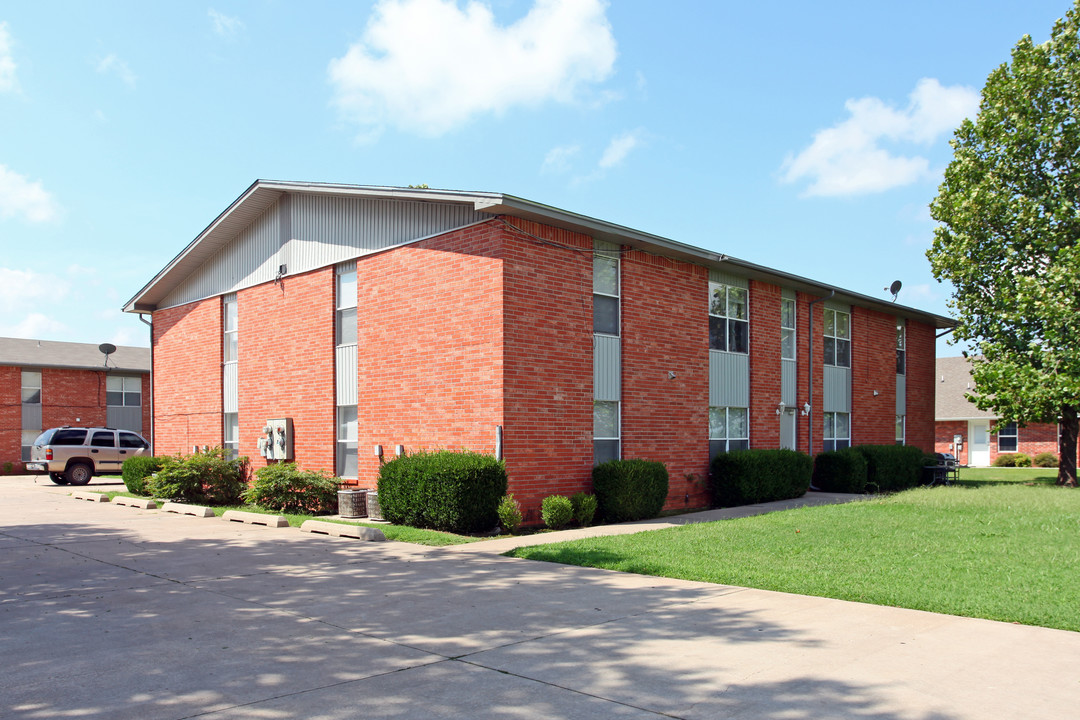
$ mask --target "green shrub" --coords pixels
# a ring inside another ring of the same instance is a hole
[[[497,508],[497,513],[500,524],[507,533],[515,534],[523,521],[523,516],[520,504],[511,494],[507,494],[501,499]]]
[[[270,464],[257,470],[255,480],[244,494],[245,502],[278,512],[319,515],[333,514],[337,507],[338,479],[324,472],[306,472],[299,469],[294,462]]]
[[[666,467],[660,462],[636,459],[608,461],[592,468],[593,488],[597,502],[597,510],[603,521],[616,523],[655,517],[660,513],[667,498],[669,479]]]
[[[851,448],[862,454],[867,464],[867,492],[894,492],[918,486],[922,481],[925,456],[921,449],[914,446],[892,445],[861,445]]]
[[[229,459],[222,448],[216,447],[200,453],[172,458],[156,473],[147,480],[147,492],[155,497],[209,505],[227,505],[238,504],[246,487],[242,471],[247,458]]]
[[[714,459],[710,467],[714,504],[720,507],[728,507],[800,497],[809,489],[812,476],[813,462],[809,456],[796,451],[784,449],[766,450],[760,449],[720,453]]]
[[[541,516],[546,526],[553,530],[560,530],[567,526],[573,518],[573,508],[569,498],[559,495],[553,495],[543,498],[541,506]]]
[[[3,468],[3,474],[12,474],[14,467],[14,463],[9,461],[4,463]]]
[[[582,527],[587,527],[592,524],[595,515],[597,510],[597,499],[595,495],[581,492],[572,495],[570,500],[573,511],[573,517],[576,523]]]
[[[1034,458],[1034,466],[1042,468],[1053,468],[1058,467],[1059,462],[1057,457],[1054,453],[1048,452],[1040,452]]]
[[[828,451],[818,454],[814,459],[812,483],[815,488],[822,491],[846,493],[866,493],[867,477],[867,462],[861,453],[853,449],[849,448],[836,451]]]
[[[384,518],[393,523],[459,533],[472,533],[490,529],[499,522],[498,506],[507,489],[505,465],[492,456],[469,452],[437,451],[404,455],[381,466],[378,483],[378,495]]]
[[[994,460],[992,464],[995,467],[1016,467],[1016,456],[1012,453],[1006,453],[1002,454],[999,454]]]
[[[1030,456],[1026,454],[1022,453],[1016,453],[1014,457],[1015,467],[1021,467],[1026,468],[1032,466],[1032,460]]]
[[[153,456],[134,456],[125,460],[122,465],[122,476],[126,489],[130,492],[137,495],[148,496],[147,479],[171,460],[167,457]]]

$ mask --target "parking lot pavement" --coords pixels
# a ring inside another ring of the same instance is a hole
[[[1080,683],[1066,671],[1080,655],[1080,634],[718,585],[669,580],[395,543],[366,542],[73,500],[66,489],[25,477],[0,477],[0,688],[0,718],[505,718],[888,718],[922,720],[1073,717]]]

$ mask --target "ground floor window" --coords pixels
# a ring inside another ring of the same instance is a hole
[[[26,462],[31,460],[31,450],[35,440],[43,432],[39,429],[37,430],[22,430],[21,437],[21,461]]]
[[[337,435],[335,465],[335,473],[338,477],[354,479],[358,477],[357,434],[357,406],[352,405],[337,407]]]
[[[233,459],[239,457],[239,440],[238,413],[223,413],[223,448],[226,450],[228,458]]]
[[[896,445],[904,445],[906,441],[905,425],[906,421],[906,416],[902,415],[896,415]]]
[[[850,414],[839,412],[824,412],[823,450],[828,451],[837,450],[850,447]]]
[[[998,452],[1016,452],[1018,447],[1018,431],[1016,422],[1009,422],[997,426]]]
[[[740,407],[709,407],[709,429],[710,459],[722,452],[749,449],[748,413],[748,408]]]
[[[619,403],[615,401],[594,401],[594,464],[599,464],[611,460],[620,459],[620,426]]]

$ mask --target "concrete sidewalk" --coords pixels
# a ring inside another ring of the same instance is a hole
[[[663,579],[395,543],[366,543],[269,528],[72,500],[64,488],[35,484],[30,477],[0,477],[0,652],[6,664],[0,676],[0,718],[309,718],[320,720],[355,718],[813,718],[935,720],[1074,717],[1080,683],[1068,670],[1080,655],[1080,634],[748,589]]]

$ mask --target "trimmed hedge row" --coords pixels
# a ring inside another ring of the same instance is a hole
[[[597,512],[602,522],[616,523],[655,517],[659,515],[667,498],[669,478],[666,466],[660,462],[636,459],[610,460],[594,467],[592,472],[593,488],[597,503]]]
[[[912,446],[886,445],[860,445],[841,450],[820,453],[814,460],[813,486],[824,491],[854,493],[877,492],[893,492],[911,488],[924,483],[923,467],[933,463],[919,448]]]
[[[813,469],[813,487],[823,491],[845,493],[866,493],[867,475],[867,462],[863,454],[850,447],[842,450],[822,452],[815,457]]]
[[[381,467],[378,482],[378,498],[384,517],[393,523],[458,533],[473,533],[489,530],[499,523],[498,506],[507,489],[507,479],[504,464],[492,456],[469,452],[421,452],[394,459]]]
[[[781,449],[769,450],[759,449],[719,453],[710,465],[714,504],[718,507],[728,507],[801,497],[809,489],[812,473],[812,462],[809,456],[793,450]]]

